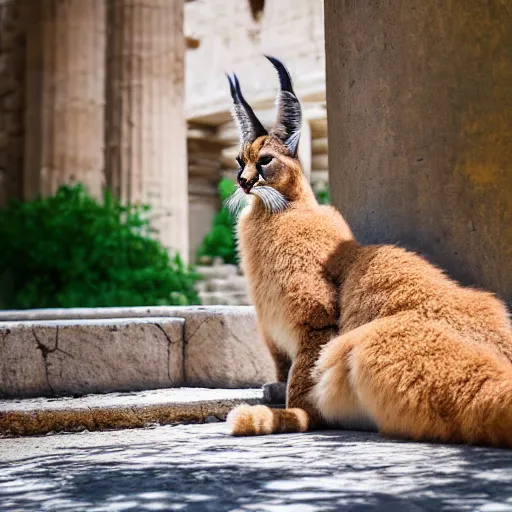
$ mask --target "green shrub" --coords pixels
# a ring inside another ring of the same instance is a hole
[[[316,198],[319,204],[324,205],[330,205],[330,195],[329,190],[330,189],[327,188],[316,191],[315,194]]]
[[[234,230],[236,221],[224,205],[214,218],[213,224],[209,233],[205,236],[201,245],[196,252],[196,256],[198,259],[205,256],[213,258],[218,257],[222,258],[225,263],[238,264],[238,258]],[[233,181],[226,178],[222,178],[218,185],[218,191],[222,203],[235,191],[236,185]]]
[[[194,285],[198,277],[191,269],[186,268],[179,256],[170,257],[167,250],[151,236],[153,232],[146,218],[149,206],[123,206],[106,191],[103,201],[99,202],[90,197],[82,185],[62,186],[53,197],[40,198],[27,202],[13,202],[0,212],[0,272],[3,282],[0,286],[0,304],[6,308],[90,307],[166,305],[183,305],[199,303]]]

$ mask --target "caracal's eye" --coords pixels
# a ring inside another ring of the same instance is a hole
[[[269,164],[273,159],[273,156],[267,155],[269,156],[264,156],[259,159],[257,163],[257,164],[261,166],[265,166]]]

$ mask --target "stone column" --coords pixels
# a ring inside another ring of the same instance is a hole
[[[184,112],[184,64],[185,42],[183,31],[183,0],[111,0],[109,4],[108,21],[109,30],[107,80],[106,155],[107,183],[125,203],[145,203],[152,206],[153,225],[159,232],[160,240],[173,251],[178,251],[184,260],[188,260],[188,209],[186,131]]]
[[[62,183],[81,182],[87,186],[92,194],[100,196],[104,180],[104,92],[105,76],[106,16],[104,0],[24,0],[24,7],[27,19],[26,52],[24,196],[29,199],[40,193],[44,195],[52,194]]]
[[[510,3],[498,0],[453,2],[438,0],[399,2],[360,0],[325,0],[327,84],[330,179],[333,203],[343,212],[358,238],[364,242],[397,242],[421,251],[462,281],[488,287],[507,299],[512,299],[512,33],[512,11]]]
[[[0,207],[4,206],[10,199],[22,199],[23,151],[23,127],[25,52],[25,37],[19,3],[12,2],[0,2]]]

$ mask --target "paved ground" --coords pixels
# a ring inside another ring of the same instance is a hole
[[[243,511],[308,512],[318,510],[413,512],[417,511],[462,510],[487,512],[512,510],[512,451],[478,448],[390,442],[374,435],[354,432],[331,432],[251,438],[233,438],[227,435],[224,422],[204,425],[185,425],[157,427],[153,429],[71,434],[0,440],[0,510],[5,511],[119,511],[124,510]]]

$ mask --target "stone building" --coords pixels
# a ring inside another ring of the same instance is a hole
[[[275,74],[262,55],[265,51],[283,58],[296,77],[297,91],[306,105],[306,127],[300,152],[308,172],[313,168],[315,182],[325,180],[327,167],[323,17],[323,0],[274,2],[197,0],[183,3],[177,0],[0,0],[0,205],[10,197],[29,199],[39,193],[50,194],[63,182],[81,181],[97,196],[106,185],[125,201],[145,201],[151,203],[163,242],[192,259],[219,206],[215,187],[221,175],[232,175],[237,136],[230,114],[231,101],[224,74],[228,70],[238,70],[251,100],[260,110],[261,116],[271,122],[276,86]],[[314,156],[308,134],[311,128]]]
[[[300,150],[302,161],[316,186],[325,186],[327,178],[327,127],[325,101],[325,71],[322,0],[279,1],[199,0],[184,2],[180,0],[0,0],[0,206],[11,197],[26,199],[53,193],[61,183],[81,181],[98,197],[106,185],[125,202],[147,202],[153,206],[154,223],[163,242],[191,262],[220,205],[216,187],[221,176],[234,177],[238,133],[230,115],[231,101],[224,73],[236,69],[245,85],[244,89],[262,118],[272,124],[277,81],[274,72],[262,54],[274,54],[285,61],[296,78],[296,91],[304,103],[305,123]],[[234,296],[242,294],[243,279],[226,268],[210,272],[214,288],[235,287]],[[232,276],[231,284],[218,284],[226,274]],[[214,294],[209,300],[224,302],[222,295]]]
[[[291,70],[306,119],[300,155],[313,183],[326,181],[329,160],[331,199],[344,213],[360,240],[367,242],[397,242],[422,251],[465,282],[483,285],[508,299],[512,297],[511,217],[512,177],[512,51],[510,2],[499,0],[455,2],[413,0],[407,3],[333,0],[0,0],[0,206],[10,197],[30,198],[38,193],[51,194],[59,184],[75,180],[84,182],[95,195],[107,184],[124,200],[150,202],[164,244],[186,257],[194,253],[218,206],[214,187],[219,175],[232,174],[236,134],[229,117],[230,100],[223,72],[238,71],[246,95],[264,121],[271,120],[277,81],[262,52],[281,57]],[[330,143],[328,147],[324,61],[326,66]]]
[[[184,73],[185,67],[184,4],[181,0],[1,0],[0,8],[0,205],[10,197],[29,199],[38,194],[52,194],[60,184],[78,181],[84,183],[93,195],[99,196],[107,185],[124,201],[149,203],[153,208],[153,220],[163,244],[187,258],[188,253],[188,218],[186,121],[184,115]]]

